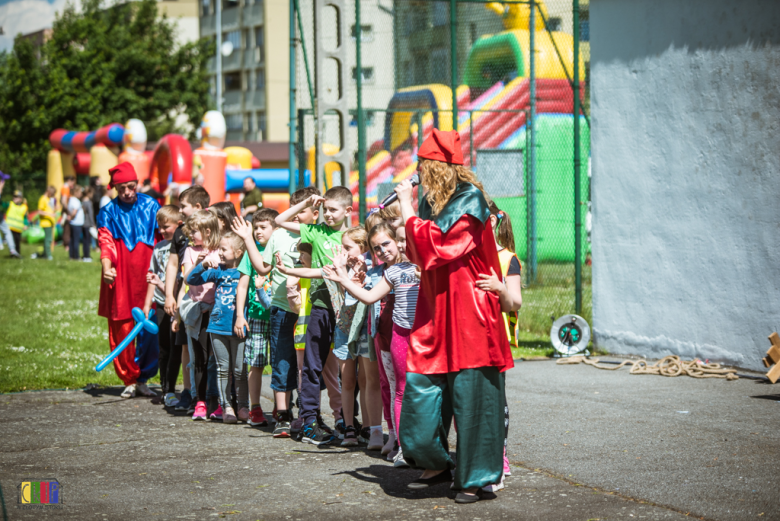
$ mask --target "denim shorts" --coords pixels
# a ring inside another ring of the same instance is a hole
[[[357,359],[358,356],[369,357],[369,346],[367,332],[367,328],[364,326],[357,343],[357,353],[355,353],[351,356],[349,352],[348,339],[348,334],[341,331],[338,325],[335,329],[334,338],[334,346],[333,353],[339,360],[344,361],[350,358]]]
[[[297,389],[298,377],[297,358],[294,343],[295,326],[297,321],[298,315],[284,310],[273,305],[270,309],[270,363],[272,372],[271,377],[271,389],[280,393]]]

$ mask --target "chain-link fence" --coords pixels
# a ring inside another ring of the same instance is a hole
[[[499,208],[511,218],[516,253],[522,262],[524,281],[523,309],[519,314],[519,342],[535,345],[548,336],[552,318],[576,311],[591,320],[589,221],[590,124],[589,119],[589,1],[555,0],[520,2],[378,0],[362,1],[357,7],[354,0],[297,0],[297,66],[298,162],[300,167],[325,174],[317,177],[320,188],[342,183],[352,188],[356,202],[364,192],[361,210],[371,209],[401,181],[416,171],[418,146],[434,129],[459,129],[465,163],[474,170]],[[453,126],[453,104],[458,108]],[[574,107],[578,91],[580,108]]]

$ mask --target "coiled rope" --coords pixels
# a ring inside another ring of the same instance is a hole
[[[635,361],[627,360],[615,365],[603,366],[598,358],[588,358],[581,355],[556,360],[558,365],[573,365],[581,363],[603,370],[616,370],[626,365],[631,365],[630,374],[651,374],[672,377],[686,375],[695,378],[724,378],[730,381],[739,379],[735,369],[725,369],[718,363],[705,363],[698,360],[685,361],[676,355],[668,356],[651,365],[644,359]]]

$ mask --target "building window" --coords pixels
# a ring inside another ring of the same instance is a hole
[[[243,114],[229,114],[225,116],[227,130],[239,131],[243,131]]]
[[[246,116],[247,121],[248,125],[248,131],[251,135],[255,130],[255,124],[254,119],[252,113],[247,113]],[[255,136],[251,136],[252,139]]]
[[[233,49],[237,50],[241,48],[241,34],[239,30],[234,30],[236,31],[231,31],[223,34],[223,42],[229,42],[233,45]]]
[[[266,114],[263,112],[257,112],[258,131],[262,132],[264,137],[266,130]]]
[[[589,20],[581,20],[580,23],[580,41],[588,42],[589,40]]]
[[[256,27],[254,32],[255,42],[255,47],[258,49],[257,54],[258,52],[257,59],[258,63],[264,63],[264,30],[263,26]]]
[[[429,69],[429,60],[428,55],[424,54],[415,55],[413,66],[414,74],[414,80],[413,80],[415,84],[423,84],[428,83]]]
[[[239,0],[223,0],[223,9],[228,9],[232,8],[240,6],[239,5]]]
[[[264,90],[266,85],[265,74],[264,69],[257,69],[255,77],[255,90]]]
[[[449,22],[449,5],[445,2],[437,1],[433,3],[433,26],[435,27],[447,25]]]
[[[233,72],[224,74],[225,92],[232,91],[238,91],[242,90],[241,72]]]
[[[202,16],[207,16],[211,14],[211,1],[209,0],[202,0],[201,3]]]
[[[361,24],[361,42],[369,42],[374,40],[373,26],[369,24]],[[354,41],[357,37],[357,27],[354,23],[351,27],[351,37]]]
[[[362,67],[362,82],[366,83],[370,83],[374,81],[374,67]],[[357,80],[357,68],[353,66],[352,71],[352,80],[355,81]]]

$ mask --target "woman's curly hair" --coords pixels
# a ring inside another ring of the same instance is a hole
[[[427,192],[426,197],[432,208],[432,215],[437,215],[441,212],[454,193],[459,183],[466,182],[473,184],[483,193],[487,202],[491,201],[483,186],[472,171],[461,165],[457,165],[436,161],[422,159],[419,166],[422,184]]]

